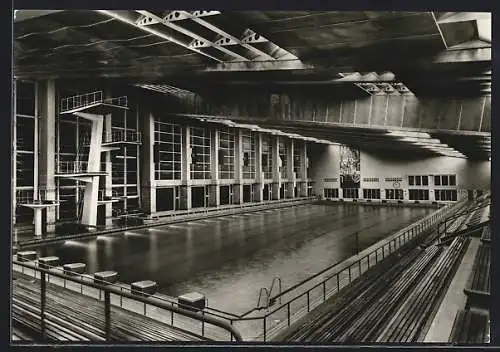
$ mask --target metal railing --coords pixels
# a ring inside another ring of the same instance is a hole
[[[138,143],[141,143],[141,133],[136,131],[122,130],[113,130],[112,132],[111,130],[111,135],[102,142],[107,143],[128,142]]]
[[[26,269],[31,269],[35,278],[40,279],[40,302],[41,306],[40,313],[42,337],[46,337],[45,332],[47,292],[46,283],[50,283],[50,277],[53,276],[63,280],[64,284],[64,288],[71,289],[68,285],[69,281],[80,285],[80,293],[84,295],[84,287],[87,291],[91,289],[97,290],[97,293],[99,301],[104,300],[105,325],[105,332],[106,340],[109,341],[112,324],[111,313],[111,305],[123,307],[125,298],[128,301],[126,305],[132,306],[134,302],[142,306],[142,311],[143,315],[148,316],[148,308],[149,306],[169,312],[170,321],[158,320],[171,326],[181,328],[206,338],[205,324],[208,324],[222,329],[229,333],[228,340],[243,341],[241,334],[229,323],[227,317],[222,315],[217,314],[215,309],[204,309],[199,312],[195,312],[181,308],[178,302],[160,297],[151,296],[147,297],[132,293],[131,288],[121,286],[115,283],[100,280],[91,275],[71,272],[60,267],[51,266],[44,264],[45,268],[42,268],[34,263],[15,259],[12,263],[21,267],[21,272],[25,274]],[[175,315],[201,322],[201,330],[199,334],[180,325],[188,325],[185,319],[178,319],[178,324],[175,324]],[[111,295],[115,296],[115,303],[113,304]],[[131,309],[127,309],[138,313],[142,313]],[[149,313],[152,319],[159,320],[152,317]]]
[[[122,96],[114,98],[103,98],[103,91],[95,91],[89,93],[72,96],[61,99],[60,108],[60,112],[62,113],[83,107],[99,103],[103,103],[120,106],[126,107],[128,105],[127,96]]]
[[[485,207],[490,206],[491,206],[491,203],[487,202],[489,203],[484,203],[476,206],[470,207],[466,207],[466,209],[464,210],[447,217],[437,225],[438,236],[441,236],[442,234],[446,234],[448,228],[448,224],[452,223],[457,219],[464,216],[465,215],[471,214],[476,211]]]
[[[88,165],[88,161],[58,161],[57,164],[57,173],[60,174],[68,174],[83,173],[87,173]]]

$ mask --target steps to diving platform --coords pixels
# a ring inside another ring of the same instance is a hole
[[[105,115],[117,110],[128,109],[128,103],[126,95],[114,98],[104,98],[103,91],[96,91],[90,93],[82,94],[61,99],[60,110],[60,114],[71,114],[77,112],[83,112],[98,115]]]

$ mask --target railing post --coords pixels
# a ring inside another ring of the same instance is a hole
[[[204,337],[205,326],[204,321],[203,319],[202,321],[202,337]],[[205,312],[206,311],[202,310],[202,316],[206,315],[204,314]]]
[[[175,312],[171,311],[171,326],[173,326],[174,322],[174,313]],[[173,301],[171,304],[172,308],[174,305]]]
[[[307,312],[311,311],[310,310],[310,291],[307,291]]]
[[[41,276],[41,294],[40,299],[41,307],[40,311],[41,327],[41,331],[42,339],[45,340],[46,336],[46,325],[45,320],[46,300],[46,289],[45,272],[42,271],[40,272]]]
[[[289,301],[287,304],[287,316],[288,326],[292,325],[291,324],[290,303]]]
[[[338,272],[336,275],[337,287],[337,292],[341,291],[340,290],[339,276]]]
[[[323,281],[323,301],[326,301],[326,281]]]
[[[349,266],[348,269],[349,279],[349,283],[351,283],[351,266]]]
[[[266,323],[266,316],[264,316],[263,319],[263,340],[265,343],[266,339],[266,332],[267,328]]]
[[[105,315],[105,325],[106,341],[110,341],[111,335],[111,307],[110,296],[110,292],[106,290],[105,292],[104,290],[104,295]]]

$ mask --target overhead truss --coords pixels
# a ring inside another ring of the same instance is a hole
[[[355,85],[371,95],[413,95],[413,94],[404,83],[397,81],[395,75],[391,72],[386,72],[380,73],[372,72],[366,73],[353,72],[349,73],[339,73],[340,78],[335,81],[351,82]]]
[[[221,14],[221,11],[185,11],[181,10],[171,11],[165,14],[160,14],[155,12],[143,10],[134,11],[140,15],[135,21],[135,25],[141,28],[149,28],[153,27],[157,29],[159,25],[167,28],[190,38],[190,41],[184,42],[183,46],[198,52],[203,52],[210,47],[227,56],[220,58],[219,62],[238,62],[263,61],[296,60],[296,56],[268,40],[268,39],[248,28],[239,34],[232,34],[208,21],[209,18]],[[188,21],[193,22],[209,30],[214,35],[208,36],[187,28],[182,21]]]

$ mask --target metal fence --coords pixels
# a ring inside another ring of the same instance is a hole
[[[23,274],[31,275],[40,280],[40,315],[42,336],[45,336],[47,297],[47,283],[57,283],[65,288],[97,299],[104,302],[105,330],[106,340],[109,340],[112,326],[111,305],[122,307],[139,314],[150,317],[171,326],[189,331],[200,336],[221,341],[242,341],[241,334],[228,323],[228,313],[211,308],[206,308],[200,312],[194,312],[180,307],[177,301],[155,296],[146,297],[132,293],[131,288],[118,284],[99,280],[91,275],[71,272],[62,268],[44,265],[45,269],[32,262],[25,262],[15,259],[12,264],[18,266]]]

